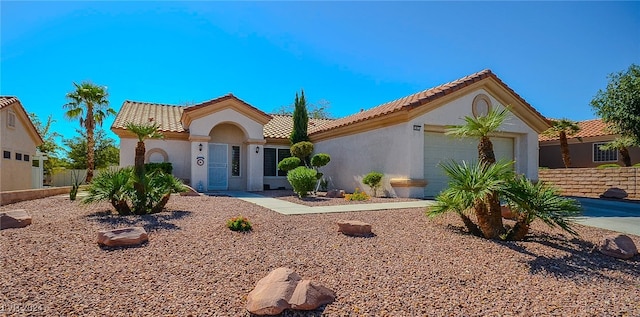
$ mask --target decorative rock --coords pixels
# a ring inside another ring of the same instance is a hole
[[[335,292],[310,280],[304,280],[299,282],[295,289],[295,290],[289,301],[291,308],[301,310],[313,310],[323,305],[328,304],[334,301],[336,296]]]
[[[345,194],[345,192],[346,191],[342,190],[332,189],[334,190],[330,190],[327,192],[325,197],[330,198],[344,198]]]
[[[100,231],[98,234],[98,244],[105,246],[113,247],[124,246],[133,246],[141,244],[148,241],[148,236],[146,231],[141,227],[130,227],[128,228],[123,228],[111,230]]]
[[[268,275],[257,282],[256,287],[247,295],[247,309],[250,313],[258,315],[276,315],[281,313],[286,309],[309,310],[317,309],[319,306],[333,302],[335,299],[335,293],[327,288],[317,284],[309,280],[301,280],[300,276],[288,268],[281,267],[272,271]]]
[[[372,235],[371,228],[372,226],[369,224],[361,221],[351,220],[347,220],[345,221],[338,221],[337,223],[339,227],[339,232],[340,232],[346,235],[353,236],[368,236]]]
[[[21,209],[16,209],[18,210],[14,210],[0,213],[0,230],[4,229],[15,228],[20,228],[25,227],[31,224],[32,220],[31,216],[28,215],[25,210]]]
[[[613,257],[623,259],[629,259],[638,253],[637,248],[633,241],[629,236],[620,234],[621,235],[614,235],[606,237],[600,244],[599,251],[604,254]]]
[[[187,188],[187,191],[183,192],[180,193],[180,196],[200,196],[201,194],[199,193],[193,188],[187,185],[184,185],[185,188]]]
[[[608,189],[601,195],[599,196],[602,198],[606,198],[623,199],[627,197],[628,197],[628,195],[626,191],[622,189],[614,187]]]

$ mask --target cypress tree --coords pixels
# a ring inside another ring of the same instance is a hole
[[[290,140],[291,144],[295,144],[302,141],[309,141],[307,132],[308,128],[308,114],[306,106],[306,102],[303,89],[301,92],[300,98],[296,92],[294,107],[293,118],[293,128],[292,132],[290,136]]]

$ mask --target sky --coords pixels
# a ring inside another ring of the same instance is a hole
[[[68,121],[64,116],[65,95],[74,89],[73,82],[89,81],[107,87],[111,109],[118,111],[125,100],[181,105],[198,103],[230,93],[269,114],[293,102],[296,92],[303,88],[308,102],[329,101],[332,116],[341,117],[445,83],[488,68],[546,117],[582,120],[595,118],[590,102],[598,90],[606,87],[608,74],[625,70],[633,63],[640,64],[640,2],[336,2],[213,2],[119,1],[107,2],[77,1],[65,2],[55,1],[35,2],[2,0],[0,4],[0,95],[18,96],[26,110],[45,120],[51,114],[56,121],[52,128],[68,139],[77,135],[78,120]],[[115,118],[105,119],[103,127],[108,131]]]

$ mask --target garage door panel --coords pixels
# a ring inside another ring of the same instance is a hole
[[[424,163],[425,179],[427,182],[425,189],[425,197],[434,197],[448,185],[448,179],[441,167],[439,165],[444,162],[448,162],[452,160],[459,163],[463,161],[469,163],[477,161],[478,154],[477,150],[478,140],[473,138],[459,138],[448,136],[443,133],[433,132],[426,132],[424,146]],[[513,138],[496,137],[491,138],[494,147],[494,151],[497,160],[504,159],[513,160],[514,155]]]

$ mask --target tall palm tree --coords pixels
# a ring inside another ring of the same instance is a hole
[[[509,109],[505,107],[499,110],[495,106],[485,116],[471,117],[468,116],[464,118],[465,124],[457,126],[451,126],[446,130],[445,134],[461,137],[471,137],[479,139],[478,148],[478,154],[479,162],[488,165],[494,164],[496,160],[490,135],[498,130],[501,125],[505,122],[509,114]],[[493,229],[490,235],[493,239],[498,238],[504,231],[501,209],[498,193],[495,191],[486,192],[488,198],[482,201],[488,205],[488,220],[490,225]],[[482,220],[478,219],[479,223]]]
[[[114,110],[108,107],[108,94],[105,87],[98,86],[89,82],[82,82],[81,84],[73,83],[75,89],[65,95],[69,102],[62,107],[67,109],[65,116],[69,119],[79,119],[81,127],[85,128],[87,137],[87,174],[86,181],[91,182],[95,165],[95,145],[94,130],[97,124],[101,126],[104,120],[107,116],[117,114]]]
[[[615,149],[618,150],[622,158],[622,160],[625,166],[631,166],[631,160],[628,148],[634,146],[638,145],[634,138],[629,136],[620,136],[607,144],[599,146],[601,150],[611,150]]]
[[[146,179],[145,174],[144,159],[146,151],[144,140],[152,138],[158,139],[159,138],[163,138],[163,134],[158,131],[159,124],[155,123],[144,124],[126,123],[125,128],[136,136],[138,140],[135,151],[134,168],[134,189],[136,193],[137,201],[134,205],[134,214],[142,214],[146,213],[147,203],[147,196],[145,183]]]
[[[552,120],[552,127],[542,133],[544,135],[555,138],[558,137],[560,140],[560,144],[563,162],[566,168],[571,167],[571,161],[567,137],[572,136],[578,133],[581,129],[577,122],[564,118],[557,120]]]

